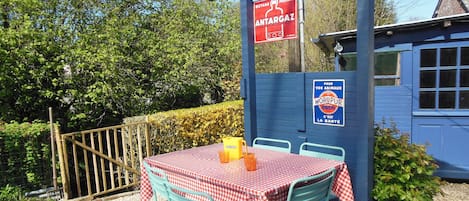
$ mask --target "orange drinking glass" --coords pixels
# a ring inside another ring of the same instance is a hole
[[[218,150],[219,158],[221,163],[228,163],[230,160],[229,151],[220,150],[219,152]]]
[[[244,162],[245,166],[248,171],[255,171],[257,168],[256,162],[256,158],[254,153],[246,153],[248,154],[244,155]]]

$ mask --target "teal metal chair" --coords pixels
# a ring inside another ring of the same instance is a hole
[[[180,187],[176,186],[172,184],[168,183],[167,185],[168,189],[168,193],[169,197],[168,196],[168,201],[193,201],[193,199],[188,198],[191,197],[197,197],[197,200],[204,198],[209,201],[214,201],[212,197],[207,193],[203,192],[194,191]]]
[[[299,179],[294,181],[290,186],[288,194],[287,201],[328,201],[331,197],[330,193],[332,188],[332,184],[335,176],[335,169],[330,169],[320,174],[304,178]]]
[[[292,152],[291,151],[291,144],[290,142],[286,140],[282,140],[270,138],[260,137],[254,138],[252,146],[257,148],[268,149],[270,150],[288,153]]]
[[[160,169],[155,167],[151,167],[145,160],[143,164],[146,171],[152,188],[153,194],[153,200],[156,201],[160,198],[168,200],[169,196],[169,195],[167,187],[168,180],[166,175],[164,171]]]
[[[299,154],[302,155],[321,158],[335,160],[343,162],[345,161],[345,150],[341,147],[326,145],[313,143],[305,142],[303,143],[302,143],[300,147]],[[307,149],[310,148],[312,149]]]

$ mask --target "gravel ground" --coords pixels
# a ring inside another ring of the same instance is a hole
[[[441,186],[441,194],[435,196],[433,200],[436,201],[465,201],[469,200],[469,185],[467,180],[465,181],[451,181],[445,182],[445,184]]]
[[[443,182],[445,183],[441,186],[441,194],[436,195],[433,200],[434,201],[468,201],[469,199],[469,186],[468,181],[451,181],[447,182]],[[116,196],[110,197],[106,199],[102,199],[102,201],[136,201],[140,200],[140,196],[139,191],[135,191],[127,193]]]

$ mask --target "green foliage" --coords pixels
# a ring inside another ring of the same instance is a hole
[[[1,188],[0,191],[0,200],[3,201],[12,201],[21,200],[23,197],[23,192],[21,188],[16,186],[12,186],[8,184],[6,186]]]
[[[244,136],[243,111],[244,113],[243,101],[231,101],[197,108],[183,109],[161,112],[148,116],[148,118],[152,125],[150,130],[152,136],[152,147],[155,153],[163,153],[221,142],[221,139],[226,136]],[[127,122],[136,121],[129,118]]]
[[[409,144],[409,135],[400,134],[394,124],[391,128],[385,128],[381,125],[377,125],[375,128],[374,183],[374,187],[372,191],[374,200],[385,201],[393,201],[397,200],[408,201],[431,201],[433,196],[439,191],[439,179],[432,175],[437,167],[432,157],[425,152],[425,147],[421,145]]]
[[[0,86],[0,120],[22,122],[37,119],[48,120],[47,107],[53,106],[55,116],[62,126],[63,131],[76,130],[118,124],[123,117],[187,107],[193,107],[224,100],[227,92],[229,101],[239,97],[240,62],[239,9],[231,0],[209,1],[178,0],[172,1],[127,1],[113,0],[104,2],[59,0],[40,1],[34,0],[5,0],[0,2]]]
[[[55,31],[47,27],[48,23],[46,18],[40,16],[47,16],[44,5],[38,1],[34,0],[4,0],[0,4],[0,25],[0,119],[8,121],[12,120],[21,121],[31,121],[35,119],[47,119],[47,112],[43,107],[49,105],[60,105],[59,99],[62,94],[62,79],[61,50],[59,41],[54,41],[58,35]]]
[[[0,201],[51,201],[51,199],[35,198],[29,198],[24,196],[24,190],[17,186],[13,186],[8,184],[7,185],[1,188],[0,191]]]
[[[0,124],[0,174],[9,176],[0,178],[0,186],[4,186],[7,184],[14,184],[30,190],[39,188],[45,185],[50,185],[52,177],[50,145],[50,132],[48,124],[35,122],[31,123],[22,123],[12,122],[8,124]]]

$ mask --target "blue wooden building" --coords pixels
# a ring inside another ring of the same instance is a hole
[[[439,164],[439,168],[436,174],[441,177],[469,179],[469,33],[469,14],[457,15],[426,20],[375,27],[374,31],[375,39],[375,121],[395,122],[402,133],[411,134],[411,143],[428,145],[427,152],[435,158]],[[356,30],[323,34],[313,41],[325,52],[335,55],[336,71],[343,72],[356,71]]]

